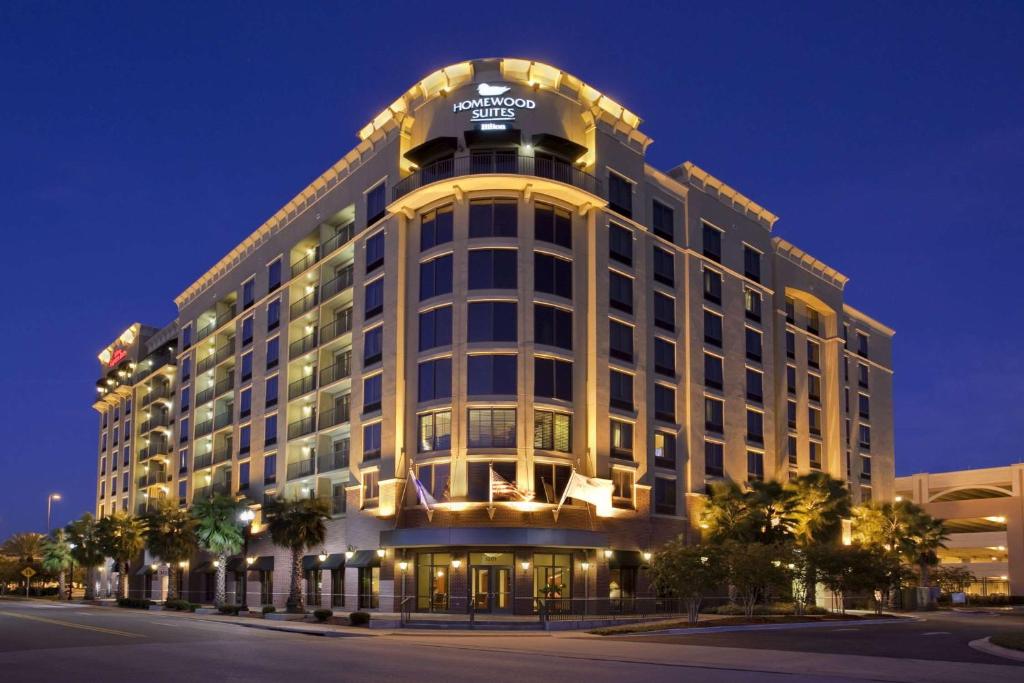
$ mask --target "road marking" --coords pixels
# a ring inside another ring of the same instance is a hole
[[[832,632],[839,632],[858,631],[862,629],[858,628],[835,628],[837,629],[832,629]]]
[[[4,611],[0,611],[0,615],[42,622],[66,627],[105,633],[119,636],[135,638],[144,638],[144,635],[89,625],[80,624],[59,620]]]
[[[945,631],[935,631],[931,632],[926,632],[921,634],[922,636],[945,635],[951,635],[951,632]]]

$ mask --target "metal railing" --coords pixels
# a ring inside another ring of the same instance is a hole
[[[421,187],[442,180],[469,175],[488,174],[505,174],[530,176],[550,179],[577,187],[594,195],[600,195],[601,187],[599,180],[592,175],[563,161],[519,155],[514,152],[497,151],[499,152],[478,153],[441,160],[426,166],[400,181],[393,189],[393,201]]]
[[[287,464],[286,479],[289,481],[314,474],[315,468],[315,458],[309,458],[307,459]]]
[[[213,431],[214,422],[213,419],[209,419],[197,424],[194,431],[195,439],[209,434]]]
[[[315,328],[311,333],[302,338],[290,343],[289,348],[289,358],[292,359],[308,352],[316,348],[318,335]]]
[[[302,377],[289,383],[288,392],[288,399],[291,400],[310,392],[316,388],[316,380],[317,376],[315,372]]]
[[[322,327],[320,331],[321,343],[325,343],[334,339],[352,330],[352,308],[350,307],[345,309],[333,320]]]
[[[151,486],[155,484],[167,482],[167,472],[162,469],[157,469],[155,470],[143,475],[137,479],[137,486],[141,488]]]
[[[339,408],[333,408],[326,410],[321,413],[318,425],[318,429],[323,430],[341,424],[348,422],[350,418],[350,407],[347,403]]]
[[[236,313],[236,308],[234,304],[231,304],[225,311],[217,315],[215,323],[215,328],[218,328],[224,325],[235,317]]]
[[[215,388],[211,386],[197,393],[195,402],[196,408],[213,400],[215,393]]]
[[[322,473],[345,468],[349,463],[349,450],[340,450],[317,456],[317,472]]]
[[[141,462],[158,455],[166,455],[169,451],[169,446],[167,442],[160,440],[150,440],[150,443],[139,450],[138,459]]]
[[[168,398],[170,394],[168,385],[164,384],[160,384],[155,387],[147,394],[142,399],[141,406],[145,407],[149,405],[154,401],[163,398]]]
[[[289,424],[287,429],[288,433],[288,439],[294,439],[311,433],[315,430],[316,416],[315,414],[302,418]]]
[[[315,290],[302,298],[290,304],[290,317],[293,319],[307,312],[316,306],[318,302],[318,292]]]
[[[225,411],[216,415],[214,422],[214,429],[218,429],[230,425],[233,421],[233,415],[232,411]]]
[[[320,244],[320,255],[325,257],[353,239],[355,231],[355,224],[353,222],[339,228],[337,233]]]
[[[197,362],[196,367],[196,373],[200,374],[213,368],[217,362],[216,351],[206,356]]]
[[[159,415],[157,416],[153,416],[141,423],[140,428],[140,433],[144,433],[152,430],[158,427],[165,427],[169,426],[170,420],[168,415]]]
[[[215,395],[219,396],[229,390],[234,389],[234,373],[231,372],[219,381],[217,383],[215,387]]]
[[[213,462],[213,453],[211,452],[200,454],[196,454],[194,458],[194,470],[199,470],[211,466]]]
[[[216,364],[234,355],[235,349],[235,343],[233,338],[230,341],[217,348],[215,356],[216,358]]]
[[[211,464],[217,464],[228,461],[232,459],[232,445],[230,441],[227,441],[221,446],[213,451]]]
[[[330,298],[353,285],[353,268],[350,264],[340,272],[332,279],[326,283],[321,288],[321,300],[326,301]]]
[[[291,277],[295,277],[299,274],[307,269],[319,260],[320,249],[319,251],[319,245],[315,247],[303,257],[292,263],[290,267]]]
[[[333,365],[323,368],[320,372],[320,385],[325,386],[350,376],[351,372],[351,358],[350,354],[346,354],[338,359]]]

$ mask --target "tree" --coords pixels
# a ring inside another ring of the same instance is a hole
[[[95,588],[92,573],[96,567],[104,561],[104,555],[97,521],[91,514],[87,513],[80,518],[69,523],[65,528],[67,540],[72,547],[71,554],[75,561],[86,570],[85,591],[85,600],[91,600],[95,598]]]
[[[812,562],[808,562],[806,552],[820,544],[837,545],[841,542],[843,520],[851,516],[851,507],[849,491],[845,483],[827,474],[819,472],[812,472],[789,479],[785,487],[791,494],[793,503],[790,512],[792,522],[790,529],[796,548],[803,552],[800,563],[803,585],[797,590],[804,595],[803,601],[797,599],[798,609],[802,606],[802,602],[813,602],[815,598],[816,572]]]
[[[263,507],[272,541],[277,546],[289,549],[292,554],[291,580],[287,606],[288,612],[305,613],[305,607],[301,584],[302,574],[302,556],[306,550],[323,544],[326,534],[325,520],[329,518],[329,510],[326,501],[318,498],[286,500],[280,497],[270,501]]]
[[[794,522],[793,513],[796,502],[791,491],[776,481],[754,481],[749,483],[749,489],[745,495],[748,511],[752,518],[757,541],[768,544],[782,542],[788,538],[792,530]]]
[[[189,559],[197,546],[196,521],[188,511],[180,507],[170,500],[164,500],[147,517],[146,546],[151,554],[163,560],[168,566],[168,585],[167,600],[177,599],[177,578],[179,571],[179,563]]]
[[[695,625],[698,620],[700,607],[705,596],[711,591],[722,588],[727,578],[727,573],[718,548],[711,546],[687,545],[681,536],[669,542],[653,556],[648,569],[655,590],[662,596],[682,599],[686,604],[689,624]]]
[[[918,566],[921,586],[928,585],[928,568],[937,563],[937,550],[943,547],[946,538],[941,521],[930,516],[919,506],[909,501],[874,503],[854,509],[854,540],[860,544],[879,548],[897,555],[905,561]]]
[[[0,548],[0,554],[13,559],[17,565],[18,572],[27,567],[31,567],[37,571],[41,568],[39,563],[42,558],[43,551],[42,544],[43,535],[32,532],[17,533],[8,538]],[[30,579],[26,577],[26,595],[30,584]]]
[[[944,593],[965,592],[968,586],[977,581],[975,575],[966,567],[945,565],[947,566],[939,566],[934,572],[932,578]]]
[[[73,559],[71,553],[71,549],[68,543],[64,530],[58,528],[52,532],[50,536],[43,541],[42,546],[43,551],[42,560],[42,566],[47,572],[58,576],[58,593],[57,600],[64,599],[67,584],[66,579],[67,571],[71,568]]]
[[[216,583],[215,604],[220,607],[226,604],[226,565],[228,556],[239,552],[243,543],[243,537],[238,518],[240,506],[231,496],[219,495],[208,499],[202,499],[193,504],[192,513],[196,521],[195,531],[200,547],[216,556]]]
[[[730,540],[722,545],[722,558],[724,562],[728,582],[733,587],[741,602],[746,616],[751,617],[758,601],[766,597],[776,590],[784,590],[791,581],[787,563],[787,556],[784,546],[777,544],[746,543]]]
[[[871,547],[856,545],[845,546],[834,545],[832,546],[819,546],[812,550],[813,561],[818,570],[821,581],[835,594],[840,595],[840,610],[845,613],[847,601],[859,595],[869,594],[878,612],[885,603],[886,590],[892,585],[892,573],[891,555]]]
[[[128,590],[130,566],[131,560],[143,551],[146,526],[144,520],[124,512],[115,512],[99,520],[98,527],[100,545],[106,555],[113,558],[118,567],[119,576],[118,581],[118,596],[124,598],[128,597]]]

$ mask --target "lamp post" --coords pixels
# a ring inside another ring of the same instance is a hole
[[[247,583],[249,566],[250,566],[248,551],[248,547],[252,523],[255,517],[255,513],[249,508],[247,508],[239,514],[239,519],[244,523],[243,536],[243,557],[245,564],[243,571],[242,584],[242,597],[240,609],[247,610]]]
[[[69,581],[67,599],[69,602],[73,597],[74,567],[74,555],[69,553],[70,558],[69,577]],[[78,545],[74,543],[69,543],[68,546],[72,554]]]
[[[47,498],[47,533],[49,533],[51,526],[52,503],[55,501],[61,501],[61,494],[57,493],[50,493]]]
[[[408,562],[404,560],[399,562],[399,567],[401,571],[401,589],[400,593],[401,597],[400,607],[400,611],[404,611],[405,607],[406,579],[406,572],[408,568]]]
[[[586,615],[588,610],[589,594],[589,571],[590,565],[589,561],[585,560],[581,563],[581,566],[584,571],[585,576],[584,583],[585,592],[584,605],[584,615]]]

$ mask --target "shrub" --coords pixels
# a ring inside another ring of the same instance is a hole
[[[315,609],[313,613],[318,622],[325,622],[333,615],[333,611],[330,609],[323,608],[319,609]]]
[[[264,615],[267,614],[276,612],[276,607],[273,605],[264,605],[261,610]]]
[[[191,606],[189,601],[182,599],[165,600],[164,607],[168,609],[172,609],[176,611],[189,611]]]
[[[755,605],[753,609],[753,615],[762,616],[783,616],[796,614],[793,603],[773,603],[769,605],[763,604]],[[714,612],[720,615],[739,616],[746,614],[742,605],[736,604],[726,604],[716,608]],[[804,614],[810,615],[815,614],[824,614],[828,612],[825,609],[814,605],[807,605],[804,609]]]
[[[218,608],[218,610],[221,614],[237,616],[240,611],[240,606],[236,605],[223,605]]]
[[[118,598],[117,603],[119,607],[141,609],[148,609],[149,606],[156,604],[152,601],[147,599],[131,598]]]
[[[350,626],[368,626],[370,619],[370,614],[366,612],[354,612],[349,615]]]

